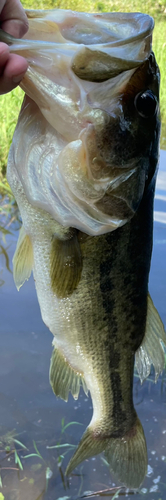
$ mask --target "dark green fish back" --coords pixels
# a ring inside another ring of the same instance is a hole
[[[82,244],[80,234],[80,244],[83,260],[83,274],[81,283],[82,289],[82,304],[84,304],[84,322],[87,315],[91,316],[88,334],[86,328],[82,327],[82,337],[80,341],[84,355],[91,360],[91,369],[97,381],[100,393],[98,400],[102,414],[93,426],[93,419],[84,435],[78,448],[68,465],[67,474],[80,463],[83,459],[96,453],[97,444],[96,439],[98,440],[98,453],[104,448],[111,468],[117,475],[119,480],[134,488],[138,487],[144,479],[147,465],[147,455],[144,434],[133,405],[133,379],[134,357],[135,353],[141,344],[145,334],[147,311],[148,280],[152,248],[153,216],[153,206],[156,165],[156,158],[152,150],[149,185],[145,188],[144,196],[137,213],[129,223],[112,233],[95,238],[88,237]],[[84,293],[86,279],[90,290],[90,303],[86,299]],[[94,407],[93,389],[90,388]],[[123,443],[127,444],[123,450]],[[81,293],[80,287],[77,293]]]

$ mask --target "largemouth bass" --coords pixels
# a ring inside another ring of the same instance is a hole
[[[87,14],[60,10],[50,11],[27,11],[30,28],[25,40],[16,40],[1,31],[0,39],[10,45],[10,50],[27,58],[29,66],[21,85],[26,95],[14,135],[8,162],[8,179],[19,206],[23,223],[13,261],[15,282],[18,289],[29,278],[32,269],[43,320],[54,335],[50,374],[50,380],[54,393],[67,401],[69,391],[77,398],[82,384],[86,393],[90,391],[93,404],[93,414],[92,419],[67,467],[67,475],[83,460],[104,451],[110,467],[120,481],[128,487],[138,488],[143,481],[147,468],[147,453],[144,432],[134,407],[132,398],[134,359],[142,382],[148,376],[152,363],[155,368],[157,377],[164,367],[164,352],[162,344],[166,339],[163,325],[148,293],[148,280],[152,248],[154,190],[157,170],[160,126],[159,107],[159,70],[151,47],[153,20],[149,16],[140,14]]]

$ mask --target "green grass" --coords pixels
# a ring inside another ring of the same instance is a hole
[[[107,11],[138,12],[138,11],[147,13],[153,16],[160,15],[162,16],[166,8],[166,0],[145,0],[126,0],[108,0],[104,1],[100,0],[86,0],[86,2],[83,0],[20,0],[25,8],[43,8],[47,9],[56,8],[69,9],[84,11]]]
[[[78,422],[68,422],[66,425],[64,417],[61,422],[61,431],[57,445],[51,446],[46,446],[46,449],[53,450],[46,459],[42,455],[39,450],[35,440],[33,438],[32,445],[30,442],[30,450],[21,441],[17,439],[17,435],[15,429],[6,433],[5,435],[0,435],[0,488],[5,490],[4,486],[6,475],[10,473],[11,470],[14,471],[20,481],[22,482],[27,479],[26,475],[28,469],[34,473],[34,477],[30,478],[29,483],[34,484],[35,480],[38,481],[38,472],[39,475],[42,468],[45,475],[45,487],[40,496],[33,500],[38,500],[43,498],[43,494],[47,492],[49,480],[54,476],[55,478],[55,459],[57,456],[57,466],[61,476],[62,483],[64,488],[64,492],[69,488],[68,481],[64,476],[61,466],[65,455],[70,451],[72,451],[77,447],[68,443],[60,444],[62,439],[64,440],[67,435],[66,432],[70,426],[83,425]],[[38,443],[45,453],[45,440]],[[78,499],[80,496],[83,484],[83,477],[82,475],[81,484],[81,488],[79,486]],[[69,448],[61,456],[60,452],[60,448]],[[49,461],[52,456],[51,466],[53,471],[50,468]],[[113,488],[110,490],[115,492],[118,488]],[[54,454],[54,449],[56,449],[56,454]],[[67,499],[72,497],[63,497]],[[17,475],[21,472],[21,476]],[[18,484],[18,492],[19,490],[19,482]],[[0,496],[0,500],[4,498]],[[26,454],[28,450],[30,453]],[[28,463],[30,458],[30,463]]]
[[[160,146],[166,149],[166,36],[166,0],[138,0],[130,0],[125,2],[121,0],[105,0],[107,1],[86,0],[86,5],[83,0],[22,0],[22,3],[25,8],[41,9],[62,8],[84,11],[86,6],[86,11],[90,12],[95,11],[101,12],[108,11],[124,11],[128,12],[137,11],[147,13],[153,16],[155,20],[155,26],[153,40],[153,47],[161,73],[160,101],[161,107],[162,131]],[[8,95],[0,96],[0,120],[1,124],[0,145],[0,180],[1,182],[6,171],[7,157],[13,134],[17,120],[23,97],[23,93],[19,87]],[[0,192],[2,192],[1,187]]]
[[[19,87],[13,91],[9,94],[4,95],[0,97],[0,121],[1,125],[0,144],[0,182],[2,179],[2,177],[5,172],[7,160],[9,149],[12,139],[18,116],[20,109],[24,93]],[[6,189],[0,186],[1,193]]]
[[[155,25],[153,41],[154,51],[156,56],[157,62],[159,66],[161,74],[160,97],[160,107],[161,111],[162,129],[161,140],[160,142],[161,148],[166,149],[166,16],[165,14],[165,19],[160,19],[160,21]]]

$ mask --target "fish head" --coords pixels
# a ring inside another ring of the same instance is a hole
[[[96,235],[115,230],[133,217],[139,206],[147,185],[155,174],[157,165],[160,122],[159,117],[159,70],[152,52],[152,39],[153,21],[150,16],[138,13],[126,14],[118,13],[90,14],[61,10],[52,11],[27,11],[29,22],[29,31],[26,39],[14,41],[10,46],[10,50],[24,55],[28,61],[29,67],[21,85],[29,99],[20,116],[15,134],[15,142],[20,139],[23,155],[28,150],[24,166],[17,146],[15,162],[28,199],[31,203],[47,210],[62,226],[72,226],[91,235]]]
[[[102,199],[97,202],[97,207],[109,215],[116,213],[120,220],[129,220],[137,210],[144,194],[152,179],[156,178],[157,171],[160,127],[159,93],[160,73],[153,52],[151,52],[147,60],[134,71],[132,73],[127,81],[123,81],[124,75],[119,80],[107,101],[104,96],[104,108],[107,114],[107,118],[103,129],[96,130],[96,147],[100,153],[100,159],[102,156],[101,170],[97,169],[97,174],[100,178],[107,175],[110,179],[108,186]],[[95,167],[93,171],[95,177]]]

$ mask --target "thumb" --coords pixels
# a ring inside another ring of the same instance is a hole
[[[25,12],[19,0],[6,0],[6,2],[2,11],[0,15],[1,27],[1,28],[15,37],[21,38],[27,31],[28,29],[28,20]]]

